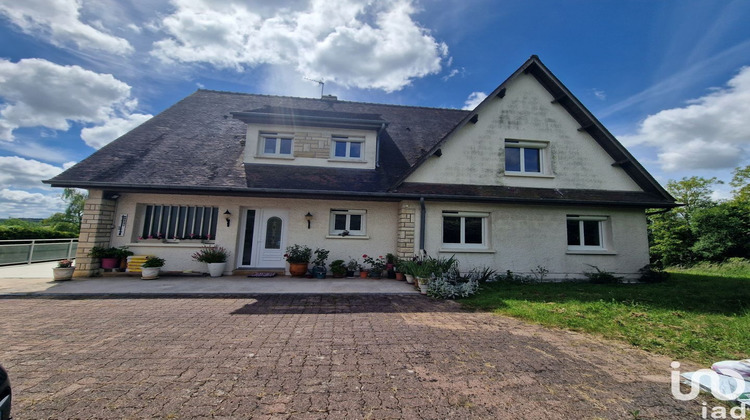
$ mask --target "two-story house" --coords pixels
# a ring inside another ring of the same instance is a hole
[[[285,247],[299,243],[330,250],[332,259],[360,258],[364,254],[410,257],[423,250],[431,256],[456,256],[464,270],[481,265],[525,274],[542,265],[550,278],[575,278],[594,267],[631,277],[649,261],[645,209],[673,207],[675,201],[534,55],[472,111],[341,101],[334,97],[311,99],[199,90],[46,183],[56,186],[89,189],[77,258],[77,277],[96,274],[99,262],[85,257],[91,246],[127,246],[138,254],[157,255],[166,259],[166,270],[202,270],[202,266],[189,257],[202,243],[188,238],[205,237],[233,252],[228,269],[285,269]]]

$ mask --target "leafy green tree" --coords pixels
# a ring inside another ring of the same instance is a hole
[[[729,183],[732,188],[733,196],[733,200],[745,203],[750,203],[750,165],[743,168],[739,167],[735,168],[733,172],[733,178]]]
[[[88,192],[83,191],[72,188],[64,188],[62,195],[62,199],[67,202],[67,207],[64,213],[67,219],[66,221],[76,225],[78,231],[80,228],[81,222],[85,206],[86,199],[88,198]]]
[[[711,198],[712,186],[716,184],[723,184],[723,182],[714,177],[708,179],[701,177],[695,176],[691,177],[683,177],[680,181],[671,180],[667,182],[666,188],[679,203],[684,205],[673,210],[686,221],[689,226],[692,213],[697,209],[709,207],[715,204]]]
[[[701,260],[720,261],[733,257],[742,257],[747,258],[750,254],[750,202],[729,201],[712,207],[697,210],[693,215],[693,223],[691,227],[693,234],[697,239],[691,249]]]

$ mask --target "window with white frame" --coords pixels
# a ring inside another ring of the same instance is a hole
[[[505,171],[509,173],[530,174],[545,174],[546,155],[548,143],[539,141],[509,140],[505,140]]]
[[[463,248],[486,249],[488,246],[488,213],[463,212],[455,211],[443,211],[442,215],[443,219],[442,239],[443,247],[448,248]]]
[[[364,138],[358,137],[342,136],[332,135],[331,158],[338,159],[362,160],[363,158]]]
[[[330,218],[330,226],[329,231],[330,235],[343,236],[366,236],[366,210],[331,209]]]
[[[567,215],[567,242],[569,250],[606,250],[606,245],[605,228],[609,218],[605,216],[595,216]]]
[[[259,141],[260,155],[267,156],[288,157],[292,157],[293,147],[293,134],[271,133],[261,132]]]
[[[145,239],[215,239],[219,207],[167,205],[148,204],[142,206],[142,226],[140,238]]]

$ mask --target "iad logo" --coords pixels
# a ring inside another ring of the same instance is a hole
[[[680,362],[673,361],[671,365],[672,369],[671,376],[671,391],[674,398],[681,401],[690,401],[698,397],[702,386],[710,390],[714,397],[723,401],[735,401],[745,393],[746,383],[742,375],[731,369],[722,369],[722,376],[710,369],[701,369],[691,374],[690,379],[690,391],[686,394],[681,391],[680,386],[681,381]],[[704,402],[702,409],[702,418],[723,419],[729,418],[738,419],[747,419],[747,405],[743,402],[740,406],[732,407],[728,413],[726,407],[717,406],[710,409]]]

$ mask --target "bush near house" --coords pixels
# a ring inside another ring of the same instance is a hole
[[[76,238],[79,236],[78,232],[66,231],[58,231],[51,227],[33,226],[34,227],[12,226],[0,226],[0,240],[42,239],[59,239]]]
[[[672,271],[668,281],[650,284],[527,283],[501,281],[483,284],[478,294],[460,301],[465,307],[516,317],[543,325],[590,333],[625,342],[648,351],[667,355],[676,359],[686,359],[709,365],[717,360],[742,359],[750,357],[750,275],[750,262],[736,260],[723,265],[705,265],[694,270]]]

